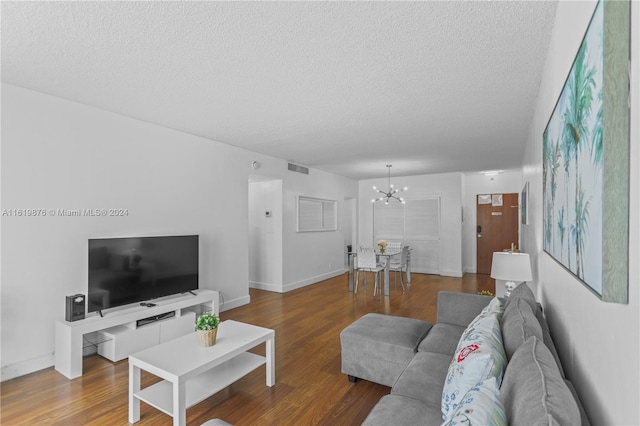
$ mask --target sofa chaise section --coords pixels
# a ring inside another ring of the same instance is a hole
[[[464,338],[470,323],[477,319],[493,299],[487,296],[441,291],[438,296],[437,322],[433,325],[421,320],[377,314],[367,314],[343,330],[341,336],[343,371],[353,381],[359,378],[390,386],[390,394],[381,398],[365,420],[364,425],[438,425],[443,423],[442,406],[443,390],[454,355],[458,353],[460,340]],[[499,407],[509,424],[590,424],[571,383],[566,378],[541,309],[525,283],[515,288],[510,299],[495,301],[491,304],[502,307],[494,329],[503,337],[507,363],[502,376],[494,379]]]

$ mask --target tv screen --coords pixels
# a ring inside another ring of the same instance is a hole
[[[114,307],[180,293],[184,293],[198,288],[199,257],[199,236],[195,235],[177,236],[140,237],[90,239],[88,249],[88,290],[87,303],[89,312],[100,311]]]

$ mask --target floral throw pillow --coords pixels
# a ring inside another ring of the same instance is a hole
[[[460,425],[471,426],[507,426],[507,419],[504,406],[501,399],[498,385],[495,377],[493,377],[478,383],[474,386],[461,398],[459,406],[452,414],[450,420],[444,423],[443,426],[456,426]]]
[[[467,328],[472,327],[474,324],[476,322],[491,315],[497,315],[499,320],[504,312],[504,307],[500,301],[500,298],[494,297],[470,323]]]
[[[460,404],[464,395],[478,383],[494,376],[499,388],[507,363],[500,328],[498,314],[494,312],[484,317],[479,316],[471,322],[462,335],[449,367],[442,394],[442,412],[443,420],[449,420]]]
[[[496,314],[500,316],[504,312],[504,308],[499,298],[495,296],[486,307],[480,313],[477,318],[484,317],[492,314]]]

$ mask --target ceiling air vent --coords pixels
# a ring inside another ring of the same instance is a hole
[[[304,174],[309,174],[309,171],[308,167],[306,167],[298,165],[292,163],[288,163],[288,170]]]

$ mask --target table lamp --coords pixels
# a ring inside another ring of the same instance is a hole
[[[494,252],[492,262],[491,277],[495,279],[506,281],[505,286],[505,298],[509,296],[518,283],[532,280],[532,275],[529,255],[526,253]]]

